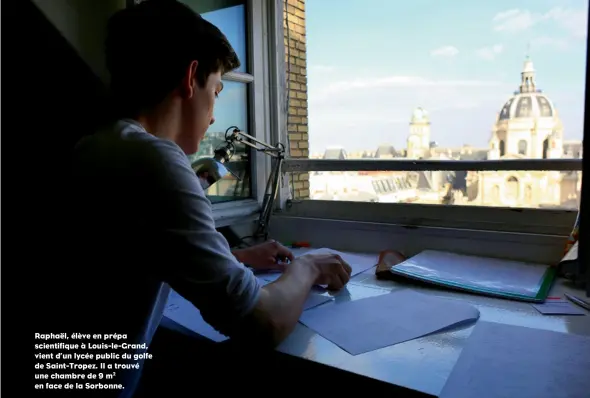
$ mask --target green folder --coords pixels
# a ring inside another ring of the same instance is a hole
[[[556,275],[556,267],[542,264],[536,264],[493,258],[473,256],[433,250],[426,250],[391,268],[391,272],[398,277],[407,278],[430,284],[473,293],[530,302],[543,302],[547,297]]]

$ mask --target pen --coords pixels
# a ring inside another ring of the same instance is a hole
[[[311,247],[311,246],[309,242],[301,241],[295,241],[297,242],[292,242],[286,245],[292,248],[307,248]]]
[[[570,295],[566,293],[564,293],[564,295],[567,299],[581,307],[589,311],[590,311],[590,304],[583,300],[575,296]]]

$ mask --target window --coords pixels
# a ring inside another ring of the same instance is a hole
[[[499,201],[501,200],[500,195],[500,189],[498,185],[495,185],[493,188],[493,200],[495,201]]]
[[[505,197],[507,202],[509,203],[513,203],[518,201],[519,199],[519,182],[517,178],[512,176],[508,178],[506,185],[506,192]]]
[[[189,159],[193,162],[200,158],[213,156],[215,150],[224,143],[225,131],[232,126],[236,126],[245,131],[250,133],[249,92],[249,84],[254,79],[248,68],[247,35],[246,4],[244,0],[184,0],[183,2],[201,15],[205,19],[217,26],[226,36],[240,59],[242,65],[234,73],[224,76],[224,88],[216,102],[215,113],[215,122],[208,130],[205,138],[196,154],[190,155]],[[251,172],[250,151],[246,149],[244,145],[238,145],[234,154],[228,166],[237,178],[231,175],[210,187],[207,191],[207,195],[212,203],[216,203],[247,198],[251,197]]]
[[[282,64],[288,80],[288,137],[290,155],[283,169],[291,178],[289,214],[313,214],[362,220],[386,214],[390,220],[429,217],[441,223],[454,223],[459,215],[469,213],[475,222],[524,224],[524,218],[535,224],[534,217],[545,225],[551,216],[560,217],[559,225],[567,225],[574,217],[579,205],[569,198],[579,194],[581,174],[581,160],[565,156],[566,143],[581,147],[584,115],[585,59],[587,47],[582,35],[575,37],[563,30],[563,42],[576,42],[567,52],[539,43],[531,43],[531,54],[521,57],[505,47],[528,49],[523,36],[508,29],[510,15],[491,11],[475,1],[457,12],[456,6],[441,2],[429,5],[431,15],[446,16],[425,22],[423,12],[411,2],[381,2],[378,7],[369,7],[362,0],[352,0],[339,9],[321,0],[283,1],[284,12],[286,62]],[[408,196],[398,196],[398,203],[334,204],[309,198],[309,185],[318,170],[330,176],[337,172],[349,171],[348,187],[361,186],[364,175],[388,179],[399,176],[410,183]],[[549,6],[518,0],[514,7],[536,15],[556,15]],[[448,29],[449,25],[460,31],[468,29],[491,45],[479,46]],[[402,156],[394,160],[376,158],[377,148],[383,145],[392,146]],[[336,144],[348,153],[347,159],[329,160],[322,156]],[[587,15],[588,1],[577,2],[572,12]],[[449,187],[453,192],[453,205],[444,204],[443,198]],[[507,207],[532,209],[516,216]],[[548,17],[539,22],[548,25],[558,23]],[[351,215],[358,207],[358,217]],[[350,62],[350,52],[356,55]]]
[[[518,153],[521,155],[527,155],[527,141],[525,140],[520,140],[518,143]]]
[[[548,157],[549,143],[549,139],[545,139],[543,142],[543,150],[542,155],[543,159],[547,159]]]
[[[531,204],[532,204],[533,197],[532,196],[532,187],[531,185],[527,185],[525,189],[525,202],[530,205]],[[567,198],[569,199],[572,197],[570,196]]]
[[[499,149],[500,153],[500,157],[501,157],[505,156],[506,152],[505,145],[505,141],[503,140],[501,140],[499,144],[500,144]]]

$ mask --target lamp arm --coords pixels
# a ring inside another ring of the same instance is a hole
[[[257,228],[254,237],[261,237],[266,241],[268,238],[268,229],[274,206],[274,202],[276,198],[280,182],[281,167],[284,159],[283,153],[273,159],[274,160],[265,189],[262,206]]]
[[[238,127],[232,126],[226,130],[225,139],[228,144],[232,144],[235,142],[242,143],[256,150],[257,151],[262,152],[274,157],[278,157],[282,153],[284,152],[284,147],[281,143],[276,146],[273,146],[254,137],[240,130]],[[232,130],[230,135],[230,130]]]
[[[202,158],[193,163],[192,167],[196,174],[204,190],[208,188],[230,173],[233,174],[225,165],[232,157],[235,149],[234,144],[237,142],[242,143],[250,147],[271,157],[271,168],[265,188],[260,214],[256,231],[254,237],[267,239],[269,223],[274,208],[274,204],[279,188],[281,173],[281,169],[285,156],[285,148],[283,144],[279,143],[274,147],[249,135],[239,130],[239,128],[232,126],[226,130],[225,137],[225,143],[214,151],[214,158]],[[241,179],[238,176],[234,175],[237,179]]]

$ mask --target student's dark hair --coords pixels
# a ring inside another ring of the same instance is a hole
[[[107,66],[111,79],[111,92],[115,99],[118,116],[131,117],[150,109],[162,102],[180,83],[188,67],[193,60],[198,60],[197,75],[197,83],[202,87],[211,73],[217,72],[226,73],[240,66],[240,62],[234,50],[223,33],[217,28],[187,6],[175,0],[146,0],[138,4],[119,11],[112,16],[108,23],[105,49]]]

